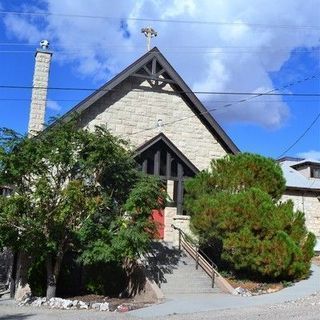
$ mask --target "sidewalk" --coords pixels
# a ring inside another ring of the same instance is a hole
[[[312,294],[320,290],[320,267],[312,264],[312,275],[307,279],[299,282],[290,287],[288,287],[277,292],[258,296],[248,297],[235,296],[226,294],[208,294],[186,295],[176,295],[170,296],[164,303],[129,312],[130,315],[135,317],[142,318],[161,316],[166,316],[172,314],[181,314],[201,312],[216,310],[239,308],[282,303],[287,301],[296,300]]]

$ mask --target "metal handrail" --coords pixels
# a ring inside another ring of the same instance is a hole
[[[201,267],[201,264],[198,262],[201,260],[201,256],[211,267],[211,276],[210,274],[212,281],[212,288],[214,287],[215,277],[217,274],[219,277],[218,269],[217,265],[213,262],[205,252],[199,247],[199,243],[196,243],[194,239],[193,239],[188,235],[181,229],[172,224],[171,227],[179,232],[179,250],[181,250],[182,245],[182,241],[183,241],[192,248],[196,257],[192,257],[196,260],[196,269],[198,269],[199,263]]]

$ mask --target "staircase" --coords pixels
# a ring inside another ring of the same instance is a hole
[[[188,237],[181,229],[176,228],[179,232],[179,247],[175,247],[168,243],[164,242],[153,242],[152,250],[145,258],[145,263],[148,278],[155,281],[162,291],[165,297],[175,294],[212,294],[224,292],[231,292],[234,290],[218,272],[215,265],[209,258],[204,256],[192,241]]]
[[[207,274],[200,268],[196,269],[196,262],[189,256],[183,251],[182,251],[177,265],[173,268],[171,273],[164,274],[160,287],[165,296],[168,296],[172,294],[189,294],[212,293],[219,293],[222,291],[217,287],[212,288],[211,280]]]

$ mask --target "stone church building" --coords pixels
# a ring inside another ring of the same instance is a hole
[[[131,146],[135,151],[135,157],[144,172],[159,176],[165,181],[168,194],[172,201],[164,211],[154,216],[156,220],[164,225],[164,230],[160,230],[160,236],[166,241],[175,242],[177,236],[171,226],[173,224],[188,232],[189,219],[183,208],[183,188],[184,179],[192,177],[200,171],[207,168],[212,158],[220,158],[228,154],[235,154],[240,151],[187,85],[157,48],[153,48],[95,92],[64,115],[62,119],[67,119],[75,112],[80,115],[80,126],[84,128],[93,128],[98,125],[105,125],[114,134],[130,141]]]
[[[240,151],[221,127],[206,109],[200,101],[159,50],[155,47],[126,68],[112,79],[65,114],[62,119],[66,120],[76,113],[80,116],[80,127],[85,128],[93,128],[97,125],[105,125],[112,133],[129,141],[131,147],[135,152],[135,157],[142,170],[148,174],[160,176],[166,184],[168,194],[172,200],[163,212],[159,212],[153,217],[165,227],[159,231],[162,239],[176,243],[178,234],[172,227],[172,224],[187,232],[189,231],[189,218],[183,207],[184,180],[207,168],[212,159],[223,157],[228,154],[236,154]],[[296,208],[305,212],[307,226],[317,237],[320,252],[320,167],[320,163],[293,158],[284,158],[279,160],[287,182],[287,190],[282,200],[292,199]],[[37,49],[35,71],[33,81],[33,90],[29,126],[29,130],[41,130],[44,122],[46,91],[48,83],[51,54],[45,42],[44,47]]]

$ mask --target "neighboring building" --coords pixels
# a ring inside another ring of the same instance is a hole
[[[283,171],[286,182],[286,191],[281,200],[292,200],[296,209],[305,213],[306,223],[307,228],[315,234],[317,238],[317,242],[316,251],[320,251],[320,161],[306,159],[287,157],[285,157],[278,160]]]
[[[75,113],[80,114],[80,126],[84,128],[93,128],[98,125],[105,125],[114,134],[129,140],[132,147],[136,152],[136,159],[144,172],[159,176],[167,183],[167,191],[173,201],[156,219],[164,224],[164,230],[160,230],[165,241],[176,241],[177,234],[170,225],[174,224],[188,232],[189,217],[184,215],[183,204],[183,184],[185,179],[208,167],[212,158],[220,158],[228,154],[237,154],[239,150],[190,89],[156,47],[128,67],[115,77],[63,116],[63,119],[67,119]]]

